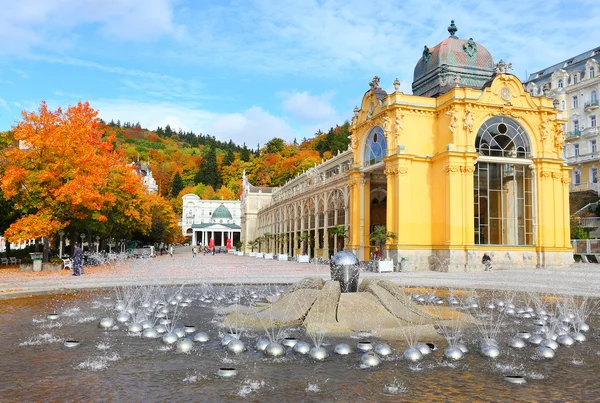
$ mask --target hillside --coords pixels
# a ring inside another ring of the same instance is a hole
[[[279,186],[296,175],[347,148],[349,143],[349,122],[331,129],[326,133],[319,131],[313,138],[305,139],[300,143],[287,143],[279,138],[274,138],[258,149],[251,149],[246,146],[217,140],[214,136],[172,130],[169,126],[152,131],[130,123],[110,122],[104,126],[105,133],[116,135],[117,147],[123,148],[131,161],[149,162],[160,192],[163,196],[173,199],[173,205],[178,206],[177,202],[182,193],[194,192],[204,199],[230,199],[239,197],[241,190],[241,179],[244,169],[252,183],[258,186]]]

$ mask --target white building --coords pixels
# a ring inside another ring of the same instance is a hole
[[[241,204],[239,200],[203,200],[195,194],[187,194],[182,197],[182,232],[184,236],[191,237],[192,245],[208,246],[211,239],[214,240],[215,247],[226,247],[229,239],[231,247],[241,239]]]
[[[573,166],[570,191],[579,191],[592,190],[599,192],[598,170],[600,166],[600,155],[599,151],[600,135],[600,126],[597,122],[600,118],[600,47],[598,47],[566,60],[538,72],[532,74],[524,84],[526,90],[533,96],[546,96],[554,99],[554,106],[561,111],[561,118],[567,120],[567,124],[563,128],[565,135],[565,146],[563,150],[563,156],[569,165]]]

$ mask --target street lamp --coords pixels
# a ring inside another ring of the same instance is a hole
[[[99,251],[99,243],[100,237],[98,234],[96,237],[96,253],[100,252]]]
[[[59,255],[59,258],[62,259],[63,249],[63,238],[65,234],[65,232],[61,230],[58,233],[60,237]]]
[[[84,240],[86,236],[83,232],[81,235],[80,233],[81,243],[81,248],[83,252],[84,250]]]

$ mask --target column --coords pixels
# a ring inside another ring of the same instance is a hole
[[[304,210],[303,208],[300,217],[300,236],[301,238],[304,234],[304,228],[305,224],[304,215]],[[304,252],[303,247],[304,249],[303,241],[300,246],[300,252],[298,252],[302,255]]]
[[[324,238],[323,243],[323,255],[326,259],[330,258],[329,253],[329,241],[328,226],[328,222],[329,216],[327,208],[324,213],[324,217],[323,234]]]
[[[370,220],[370,174],[363,175],[361,181],[361,222],[360,226],[361,230],[361,256],[363,256],[363,260],[369,260],[371,247],[370,246],[370,227],[371,229]]]
[[[346,213],[346,221],[350,228],[349,235],[349,242],[348,249],[357,255],[359,250],[361,241],[360,225],[361,211],[361,188],[360,184],[361,176],[360,171],[356,170],[349,171],[350,178],[349,183],[350,190],[349,207],[350,211]]]
[[[318,257],[319,247],[319,222],[318,217],[319,219],[319,214],[318,210],[315,211],[314,220],[314,244],[315,258]]]
[[[196,244],[196,232],[193,228],[192,242],[192,246],[195,246]]]

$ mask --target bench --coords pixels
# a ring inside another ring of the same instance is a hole
[[[8,265],[9,263],[8,258],[0,258],[0,264],[3,265]]]
[[[73,269],[73,260],[71,259],[63,259],[64,267],[64,269]]]
[[[9,260],[11,265],[21,264],[19,263],[21,263],[21,259],[17,259],[16,257],[10,257]]]

